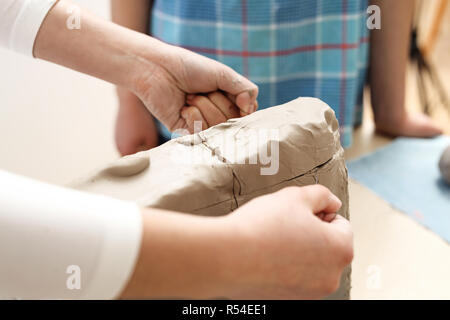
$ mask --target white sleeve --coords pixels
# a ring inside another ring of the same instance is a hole
[[[44,19],[49,11],[58,0],[0,0],[0,47],[4,47],[11,50],[25,54],[29,56],[33,56],[33,48],[36,36]]]
[[[0,299],[108,299],[117,297],[126,284],[133,270],[140,250],[142,223],[140,212],[136,204],[97,195],[93,195],[36,181],[9,173],[0,170]]]

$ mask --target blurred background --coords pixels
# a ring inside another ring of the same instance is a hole
[[[64,185],[118,157],[114,142],[114,124],[117,108],[117,101],[113,85],[104,82],[43,61],[35,60],[0,49],[0,168],[40,180],[60,185]],[[353,266],[353,280],[352,299],[428,298],[450,298],[450,247],[445,241],[395,210],[362,186],[351,181],[350,186],[352,224],[355,229],[355,258]],[[429,54],[430,61],[434,64],[448,95],[450,95],[450,5],[448,5]],[[350,159],[388,143],[390,139],[375,135],[369,103],[366,97],[363,126],[355,132],[354,144],[345,154]],[[425,45],[433,32],[433,24],[439,9],[439,0],[423,1],[420,27],[422,31],[420,41]],[[412,67],[408,75],[407,106],[412,111],[420,110],[415,71]],[[105,18],[110,18],[109,0],[76,0],[79,4]],[[433,109],[432,117],[450,134],[450,117],[446,109]]]

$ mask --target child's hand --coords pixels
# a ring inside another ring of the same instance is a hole
[[[140,99],[132,93],[121,88],[118,88],[119,98],[119,108],[116,121],[115,134],[116,145],[119,152],[122,156],[133,154],[137,152],[150,149],[158,145],[158,135],[156,125],[152,116]]]
[[[384,118],[379,117],[375,117],[375,123],[377,132],[394,137],[399,136],[427,138],[433,137],[442,134],[442,129],[434,123],[432,119],[428,116],[420,113],[414,114],[409,114],[405,111],[402,112],[400,117],[395,117],[395,113],[385,107],[386,111],[385,112],[388,116]]]
[[[240,110],[232,100],[220,91],[216,91],[205,95],[195,95],[191,94],[186,96],[186,102],[187,106],[182,109],[181,114],[187,124],[189,130],[192,134],[194,131],[194,122],[199,120],[202,124],[202,130],[203,130],[226,121],[232,118],[237,118],[241,116],[245,116],[246,114]],[[258,106],[256,101],[256,110]]]

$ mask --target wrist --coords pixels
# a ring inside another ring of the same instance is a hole
[[[238,266],[241,255],[241,244],[236,225],[227,217],[201,217],[164,211],[156,209],[143,209],[143,234],[139,256],[133,273],[121,296],[123,298],[165,298],[170,297],[204,299],[226,297],[231,297],[239,284],[241,274]]]
[[[401,123],[407,116],[406,110],[403,108],[392,107],[391,104],[378,104],[373,107],[373,112],[374,120],[376,124],[385,123]]]
[[[229,215],[216,219],[223,235],[223,238],[217,245],[216,255],[218,259],[218,276],[220,279],[220,287],[215,288],[215,296],[218,297],[232,298],[236,296],[237,292],[241,286],[247,279],[245,269],[248,248],[245,234],[233,215]]]
[[[198,279],[199,286],[199,290],[193,290],[198,292],[192,296],[200,299],[223,298],[233,298],[239,290],[241,284],[248,279],[244,273],[246,245],[244,240],[243,233],[236,220],[228,216],[222,216],[220,217],[191,217],[201,224],[196,230],[201,230],[198,235],[201,240],[201,245],[197,247],[203,261],[204,268],[199,266],[199,270],[200,279]]]
[[[168,64],[171,54],[170,46],[156,39],[144,34],[132,31],[130,31],[133,35],[133,40],[129,41],[131,44],[128,49],[128,53],[131,58],[127,60],[128,65],[127,67],[129,71],[124,75],[126,80],[123,82],[127,84],[124,87],[139,97],[145,97],[146,93],[151,86],[158,82],[162,74],[167,72],[165,68]]]
[[[255,231],[252,227],[248,228],[248,225],[243,223],[238,214],[230,214],[222,218],[223,227],[227,236],[220,247],[221,267],[222,271],[221,275],[224,281],[225,285],[222,290],[225,297],[233,299],[238,298],[242,298],[247,288],[260,284],[261,280],[258,274],[258,266],[262,261],[258,259],[258,254],[259,250],[255,236]]]

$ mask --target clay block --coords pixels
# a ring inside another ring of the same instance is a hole
[[[154,149],[122,158],[75,183],[75,188],[89,192],[108,195],[121,199],[135,201],[140,205],[171,210],[200,215],[225,215],[255,197],[276,191],[288,186],[302,186],[319,183],[327,187],[341,199],[343,205],[338,213],[349,219],[347,172],[339,139],[338,123],[332,109],[322,101],[312,98],[299,98],[286,104],[259,111],[240,119],[232,119],[227,122],[198,133],[174,139]],[[350,290],[350,267],[343,274],[340,289],[329,298],[348,299]]]

